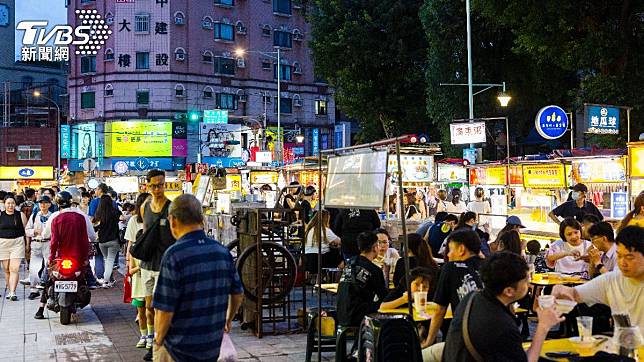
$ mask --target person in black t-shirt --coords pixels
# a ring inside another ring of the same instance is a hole
[[[506,250],[492,255],[481,266],[480,273],[485,286],[483,291],[469,293],[454,311],[454,317],[444,345],[442,361],[466,362],[475,360],[464,341],[463,332],[463,322],[467,305],[472,300],[467,321],[467,327],[473,349],[486,361],[537,361],[548,330],[563,320],[554,307],[549,309],[537,309],[538,323],[530,348],[525,352],[522,346],[522,337],[516,326],[511,305],[526,296],[529,286],[529,276],[527,264],[521,256]],[[433,349],[440,349],[438,345]],[[431,353],[427,350],[424,354]]]
[[[588,190],[587,186],[581,183],[579,183],[569,189],[572,189],[571,197],[572,199],[563,203],[552,210],[549,214],[550,219],[558,224],[562,223],[559,217],[566,218],[572,217],[581,222],[584,216],[588,214],[595,215],[601,222],[604,217],[596,206],[591,202],[587,200],[587,196]]]
[[[430,328],[427,339],[421,344],[423,348],[427,348],[434,342],[440,328],[449,305],[451,305],[452,311],[456,309],[461,299],[470,292],[481,289],[482,283],[478,272],[481,260],[478,255],[480,251],[480,239],[475,231],[471,229],[460,229],[455,231],[448,236],[449,254],[448,253],[449,262],[444,265],[441,271],[434,298],[434,302],[439,305],[431,321]]]
[[[360,252],[358,245],[357,238],[358,234],[364,232],[378,229],[381,225],[379,217],[375,210],[357,209],[343,209],[337,217],[335,221],[335,229],[341,240],[342,251],[346,259],[357,256]]]
[[[358,326],[366,314],[377,312],[382,301],[387,296],[387,291],[382,270],[371,261],[378,255],[378,239],[375,233],[371,232],[364,232],[358,235],[357,240],[359,244],[361,253],[350,261],[348,265],[344,270],[338,287],[337,310],[337,320],[339,325],[344,326]]]

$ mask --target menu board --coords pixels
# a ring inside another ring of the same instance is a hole
[[[523,179],[525,188],[534,188],[539,189],[565,188],[566,185],[565,180],[565,169],[563,164],[542,164],[536,165],[523,165]]]
[[[250,180],[251,184],[277,184],[278,180],[278,173],[274,171],[250,171]]]
[[[505,185],[507,178],[506,166],[501,166],[497,167],[470,168],[469,179],[471,185]]]
[[[433,156],[423,155],[400,155],[401,163],[403,186],[407,187],[422,186],[428,186],[433,180],[433,171],[434,167]],[[398,163],[395,156],[391,156],[388,161],[388,171],[392,176],[393,183],[397,180]]]
[[[460,166],[449,165],[439,164],[437,170],[437,182],[467,182],[467,171],[464,167]]]
[[[572,175],[575,183],[601,183],[622,182],[626,182],[626,176],[625,163],[623,158],[612,159],[606,158],[600,159],[586,159],[572,162]]]

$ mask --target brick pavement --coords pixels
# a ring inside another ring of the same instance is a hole
[[[39,300],[30,301],[26,297],[29,293],[29,289],[19,285],[17,292],[20,301],[12,302],[4,298],[7,292],[1,289],[0,310],[0,355],[2,362],[49,361],[141,361],[146,351],[135,347],[138,337],[138,327],[134,321],[136,311],[134,307],[122,302],[122,276],[119,276],[114,288],[93,290],[91,305],[79,311],[70,325],[64,326],[60,324],[58,314],[45,310],[46,320],[35,320],[33,316],[38,308]],[[300,362],[305,360],[306,337],[304,333],[288,335],[269,336],[259,339],[235,325],[231,337],[238,353],[238,359],[242,362],[259,361]],[[333,353],[324,353],[322,361],[330,361],[334,359]],[[4,285],[4,273],[0,273],[0,285]],[[23,265],[21,269],[21,278],[27,275]],[[317,360],[315,353],[312,360]]]

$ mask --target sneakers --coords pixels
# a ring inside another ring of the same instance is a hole
[[[146,349],[147,349],[151,350],[153,345],[153,335],[149,335],[147,336],[146,337]]]
[[[45,284],[44,282],[40,282],[37,286],[36,284],[36,289],[43,290],[45,289]]]
[[[101,287],[105,289],[108,289],[113,287],[114,283],[112,282],[106,282],[108,283],[103,283]]]
[[[26,278],[21,280],[18,282],[22,285],[29,286],[31,284],[30,279],[29,277]]]
[[[36,292],[31,292],[28,297],[29,300],[33,300],[39,297],[40,295],[40,293]]]
[[[147,341],[147,337],[146,335],[142,335],[139,340],[137,344],[136,343],[136,348],[145,348],[146,346]]]
[[[34,318],[40,320],[45,319],[43,312],[44,311],[39,310],[35,315]]]
[[[152,361],[153,359],[153,349],[150,348],[146,354],[143,358],[144,361]]]
[[[15,294],[11,296],[10,300],[13,301],[18,301],[18,298]]]
[[[14,294],[16,293],[9,293],[6,295],[6,299],[12,301],[17,301],[18,299],[18,297]]]

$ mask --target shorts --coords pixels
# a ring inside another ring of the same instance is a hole
[[[145,307],[145,300],[141,298],[133,298],[131,304],[136,307]]]
[[[25,240],[23,236],[15,238],[4,238],[0,239],[0,260],[21,259],[25,257]]]
[[[140,274],[141,272],[141,283],[143,284],[145,291],[145,297],[153,296],[155,291],[158,280],[159,275],[159,271],[150,271],[152,270],[141,269]]]

